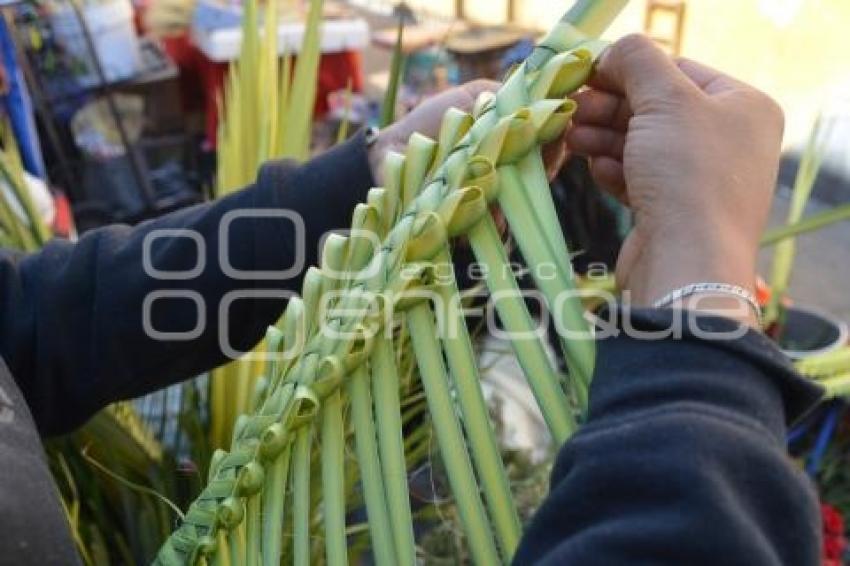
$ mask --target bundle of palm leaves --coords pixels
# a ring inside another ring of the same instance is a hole
[[[580,299],[567,292],[574,287],[569,255],[551,199],[540,147],[562,135],[576,106],[567,96],[584,84],[602,44],[593,40],[621,10],[625,0],[579,1],[495,95],[481,97],[472,115],[453,109],[445,115],[438,141],[414,134],[405,154],[389,154],[385,166],[385,187],[373,190],[355,211],[350,235],[327,238],[320,267],[308,270],[301,298],[291,300],[280,323],[268,331],[264,348],[271,358],[256,389],[253,411],[236,419],[229,451],[217,450],[209,469],[209,482],[158,556],[158,564],[180,564],[213,561],[220,564],[307,564],[320,555],[330,564],[346,564],[365,536],[377,564],[415,563],[416,547],[407,473],[423,456],[421,433],[414,423],[429,420],[473,560],[484,565],[510,561],[522,530],[480,384],[480,378],[455,279],[439,275],[451,262],[451,240],[465,235],[481,267],[496,308],[555,442],[560,444],[573,433],[586,405],[588,384],[594,362],[594,348]],[[558,328],[570,377],[568,381],[553,367],[521,295],[498,230],[488,209],[496,205],[503,211],[523,256],[532,264],[553,265],[552,275],[535,279]],[[259,130],[249,143],[262,145],[273,139]],[[225,103],[239,113],[235,97]],[[249,62],[247,73],[261,72]],[[357,517],[365,509],[367,524]],[[383,243],[372,246],[373,235]]]

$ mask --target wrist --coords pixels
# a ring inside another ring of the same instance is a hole
[[[702,282],[721,283],[740,287],[749,292],[754,292],[756,275],[756,253],[730,238],[712,236],[703,238],[669,237],[660,242],[647,242],[639,265],[627,282],[627,288],[631,290],[634,303],[638,306],[650,306],[673,290],[689,285]]]
[[[633,303],[638,306],[650,307],[671,292],[697,283],[718,283],[738,287],[751,294],[755,291],[756,270],[755,263],[755,252],[747,249],[738,242],[730,242],[716,236],[698,239],[667,238],[664,245],[651,246],[647,251],[644,276],[633,284]],[[759,318],[756,310],[746,299],[709,291],[697,292],[673,301],[666,307],[677,309],[686,309],[701,313],[729,318],[754,328],[759,328]]]

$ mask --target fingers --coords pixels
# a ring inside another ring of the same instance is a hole
[[[484,79],[480,79],[466,83],[448,92],[456,94],[454,104],[450,104],[447,106],[454,106],[466,112],[471,112],[478,97],[485,92],[493,92],[497,91],[500,85],[498,82]]]
[[[578,154],[592,157],[603,156],[610,157],[622,161],[626,138],[623,132],[610,129],[584,125],[577,125],[569,132],[567,140],[570,150]]]
[[[413,112],[425,117],[441,119],[444,112],[450,108],[454,107],[466,112],[471,112],[478,97],[485,92],[495,92],[500,84],[494,81],[480,79],[452,88],[434,96],[426,97]]]
[[[565,134],[565,136],[543,147],[543,158],[548,178],[550,182],[558,175],[569,157]]]
[[[595,157],[590,160],[590,173],[596,183],[626,205],[628,204],[625,176],[622,162],[610,157],[603,156],[601,157]]]
[[[631,110],[624,96],[598,90],[586,90],[572,96],[577,104],[577,109],[572,121],[576,124],[583,124],[606,127],[625,132],[632,114]]]
[[[472,98],[473,102],[477,99],[479,95],[485,92],[496,92],[500,86],[499,82],[486,79],[479,79],[472,81],[465,84],[460,87],[463,90]]]
[[[684,58],[678,58],[676,62],[677,67],[695,84],[703,91],[707,94],[712,95],[720,94],[732,90],[736,90],[744,86],[741,82],[715,69],[692,60]]]
[[[613,44],[602,56],[590,84],[597,89],[624,96],[635,113],[640,113],[659,101],[665,101],[678,92],[696,88],[693,84],[666,53],[659,48],[653,41],[643,35],[630,35]]]
[[[465,112],[471,112],[478,97],[482,92],[494,91],[499,87],[497,82],[485,80],[477,80],[458,87],[453,88],[435,96],[426,99],[417,106],[414,110],[392,126],[393,136],[404,144],[415,131],[432,139],[438,136],[443,117],[447,110],[454,107]]]

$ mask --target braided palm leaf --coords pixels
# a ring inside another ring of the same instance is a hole
[[[472,116],[453,109],[446,114],[438,141],[414,134],[405,153],[387,156],[384,188],[370,190],[368,201],[355,209],[350,236],[330,236],[324,248],[321,268],[311,268],[305,277],[302,298],[291,300],[279,325],[267,333],[268,352],[279,354],[268,364],[267,384],[256,413],[237,420],[230,452],[218,451],[211,464],[208,484],[156,558],[160,565],[207,563],[279,565],[282,561],[306,566],[321,556],[331,565],[347,564],[349,551],[346,500],[359,481],[376,565],[414,564],[416,553],[407,482],[412,444],[403,434],[406,411],[400,400],[402,352],[408,337],[433,427],[474,562],[489,565],[510,561],[522,530],[479,384],[479,376],[454,277],[442,271],[451,264],[450,239],[466,235],[480,264],[504,327],[514,338],[513,347],[556,443],[571,436],[585,404],[595,354],[579,300],[566,293],[573,285],[568,251],[557,222],[539,147],[561,136],[576,106],[567,96],[586,82],[600,44],[587,38],[599,36],[627,0],[587,0],[579,1],[495,96],[481,98]],[[557,324],[571,378],[567,387],[551,364],[519,289],[489,208],[499,205],[528,263],[554,266],[554,276],[535,280]],[[352,429],[357,468],[346,466],[347,433]]]

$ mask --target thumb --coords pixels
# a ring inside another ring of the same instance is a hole
[[[661,101],[667,101],[681,92],[696,88],[693,84],[668,55],[646,36],[635,34],[619,40],[604,52],[597,66],[591,85],[596,88],[624,95],[634,113],[639,113],[649,105]]]

